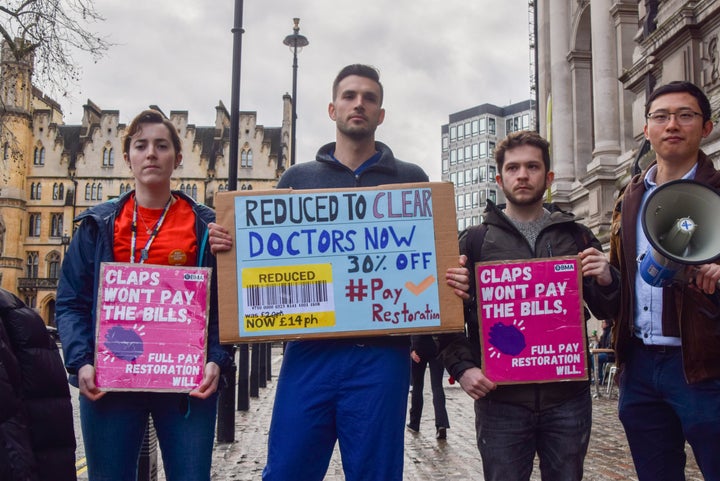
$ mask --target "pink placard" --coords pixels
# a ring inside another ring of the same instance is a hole
[[[206,356],[207,320],[209,305],[210,268],[164,266],[123,263],[103,263],[100,270],[101,276],[98,295],[95,362],[97,386],[104,391],[166,391],[187,392],[197,387],[202,380]]]
[[[489,379],[499,384],[544,382],[587,379],[586,337],[583,310],[581,272],[579,257],[557,257],[538,260],[511,261],[500,263],[477,263],[475,268],[482,354],[483,371]]]

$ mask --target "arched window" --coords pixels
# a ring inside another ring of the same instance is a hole
[[[31,183],[31,187],[30,198],[31,200],[35,200],[36,198],[36,185],[35,183]]]
[[[54,183],[53,186],[53,200],[58,200],[59,188],[57,183]]]
[[[93,183],[91,187],[91,200],[96,200],[97,198],[97,184]]]
[[[51,217],[51,237],[61,237],[63,232],[63,214],[59,213],[54,213]]]
[[[59,184],[58,193],[58,199],[62,200],[64,197],[64,184],[60,183],[62,184]]]
[[[32,278],[38,278],[38,252],[28,252],[27,259],[27,277]]]
[[[253,154],[251,150],[248,150],[247,155],[247,167],[252,167],[253,165]]]
[[[48,278],[55,279],[59,279],[60,265],[60,254],[56,251],[52,251],[46,258],[48,269]]]
[[[183,184],[185,183],[181,184],[179,189],[182,193],[186,193],[185,188],[185,184]]]
[[[248,152],[247,150],[243,150],[241,153],[241,167],[247,167],[248,157]]]
[[[102,196],[103,194],[102,192],[103,188],[102,184],[98,184],[97,191],[97,200],[102,200]]]
[[[110,147],[106,147],[104,148],[103,149],[103,161],[102,163],[103,167],[110,167],[114,166],[114,150]]]
[[[25,295],[24,301],[27,306],[28,307],[34,309],[36,306],[36,296],[31,295],[27,295],[26,297]]]
[[[34,150],[33,163],[35,165],[39,165],[40,159],[40,153],[39,148],[36,147]]]
[[[40,237],[41,223],[41,214],[37,213],[33,213],[35,214],[30,214],[29,221],[29,228],[28,235],[31,237]]]
[[[197,200],[197,193],[198,195],[197,189],[197,185],[195,184],[193,184],[192,187],[191,197],[195,200]]]
[[[41,146],[40,151],[39,160],[39,164],[37,165],[44,165],[45,163],[45,148]]]
[[[125,191],[124,184],[121,183],[119,187],[119,195],[121,195],[125,193]]]
[[[85,187],[85,200],[90,200],[91,192],[91,186],[88,182]]]

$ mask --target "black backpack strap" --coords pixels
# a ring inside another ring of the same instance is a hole
[[[461,254],[467,253],[467,243],[470,237],[471,237],[474,244],[478,246],[478,253],[480,253],[483,245],[485,235],[488,229],[487,224],[481,224],[477,226],[471,226],[461,231],[458,236],[459,238],[459,250]],[[472,237],[470,234],[472,231]]]

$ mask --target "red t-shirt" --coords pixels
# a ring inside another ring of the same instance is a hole
[[[157,235],[151,244],[145,264],[172,265],[196,266],[198,248],[195,233],[195,216],[190,204],[174,195],[175,200],[171,205]],[[130,262],[131,238],[132,234],[131,230],[135,200],[133,193],[131,198],[124,205],[120,213],[116,218],[114,228],[114,244],[113,249],[115,262]],[[164,209],[149,209],[138,205],[137,232],[135,249],[134,262],[139,263],[141,251],[146,245],[152,231]]]

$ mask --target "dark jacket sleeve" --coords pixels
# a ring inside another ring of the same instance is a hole
[[[438,336],[440,356],[446,369],[454,378],[459,379],[463,372],[472,367],[480,367],[479,332],[479,324],[477,314],[477,301],[475,297],[476,290],[474,272],[474,265],[477,260],[474,252],[475,244],[479,242],[477,234],[480,227],[474,227],[462,232],[459,239],[460,253],[467,256],[467,267],[469,271],[469,287],[470,299],[465,302],[463,307],[465,327],[465,333],[447,334]]]
[[[600,286],[596,281],[594,277],[583,277],[583,298],[591,312],[599,319],[608,319],[613,318],[617,313],[620,300],[620,274],[616,266],[610,265],[612,280],[611,284],[607,286]],[[595,238],[590,229],[583,225],[577,224],[580,229],[584,230],[589,241],[585,248],[593,247],[602,252],[602,246],[599,241]]]
[[[203,206],[198,206],[200,219],[200,224],[198,244],[201,248],[202,256],[202,265],[212,269],[210,292],[210,299],[207,338],[207,357],[206,362],[214,362],[223,370],[227,370],[231,365],[232,361],[231,354],[232,350],[231,346],[221,345],[219,339],[219,317],[217,264],[215,256],[210,253],[208,238],[209,237],[208,222],[214,222],[215,218],[215,213],[210,209]]]
[[[209,316],[208,325],[207,350],[207,362],[215,362],[223,370],[227,370],[231,364],[231,346],[221,345],[219,339],[219,314],[218,301],[217,278],[217,270],[213,255],[212,269],[212,273]]]
[[[69,374],[76,374],[83,365],[89,364],[94,365],[94,331],[93,321],[95,274],[95,259],[98,230],[96,223],[90,219],[85,219],[75,233],[64,258],[57,292],[56,311],[56,320],[64,354],[65,365]]]

